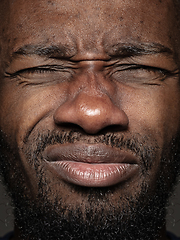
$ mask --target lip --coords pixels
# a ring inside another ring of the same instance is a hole
[[[138,169],[138,159],[132,154],[126,151],[123,151],[119,149],[110,147],[102,144],[81,144],[69,144],[59,145],[59,144],[47,147],[44,153],[44,157],[45,161],[52,172],[56,174],[60,178],[67,182],[78,185],[86,187],[106,187],[114,185],[129,179],[137,173]]]

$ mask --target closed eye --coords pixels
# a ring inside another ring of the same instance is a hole
[[[112,71],[110,72],[110,76],[117,81],[129,83],[131,82],[135,83],[150,84],[158,85],[158,81],[163,81],[167,78],[179,74],[179,71],[177,70],[171,71],[161,68],[143,65],[133,64],[120,64],[115,66],[114,66]]]
[[[6,72],[6,75],[11,77],[22,76],[24,75],[22,74],[39,74],[50,73],[54,72],[59,71],[63,72],[68,70],[71,68],[59,65],[45,65],[43,66],[34,67],[30,68],[27,68],[17,71],[14,73],[10,73]]]
[[[61,83],[67,81],[71,79],[74,72],[73,68],[71,67],[64,66],[60,65],[47,65],[43,66],[39,66],[30,68],[27,68],[11,73],[6,72],[4,76],[10,79],[14,79],[18,83],[16,84],[26,86],[33,85],[41,85]]]

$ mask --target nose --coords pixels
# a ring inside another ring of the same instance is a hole
[[[59,106],[54,115],[54,120],[57,125],[70,123],[75,124],[82,128],[86,133],[91,134],[96,134],[100,131],[106,127],[114,126],[115,125],[119,125],[121,128],[126,129],[128,125],[128,118],[124,111],[115,105],[107,94],[103,94],[98,96],[96,95],[90,95],[84,92],[80,92],[75,98],[67,101],[63,104]]]

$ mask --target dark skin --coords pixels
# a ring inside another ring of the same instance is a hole
[[[0,122],[0,128],[7,135],[8,143],[20,154],[21,160],[18,164],[24,167],[23,173],[24,179],[30,179],[25,182],[28,189],[26,193],[30,198],[35,199],[37,194],[37,184],[35,171],[28,163],[27,158],[22,149],[26,148],[24,140],[27,136],[31,139],[44,130],[77,130],[83,133],[89,142],[101,132],[117,132],[126,135],[136,133],[143,135],[150,135],[152,139],[156,141],[159,148],[149,176],[147,178],[148,185],[154,185],[162,150],[177,132],[180,126],[180,94],[178,74],[180,54],[178,46],[180,39],[174,5],[171,0],[159,1],[155,0],[147,1],[141,0],[133,1],[129,0],[123,1],[62,1],[22,0],[10,1],[1,1],[0,14],[3,21],[0,27],[0,52],[1,56],[0,69],[0,111],[1,115]],[[86,197],[78,194],[77,192],[71,193],[73,187],[59,179],[47,168],[47,177],[59,184],[51,191],[59,191],[64,202],[74,208],[74,201],[81,204],[87,201]],[[140,174],[136,174],[113,194],[111,201],[115,203],[120,195],[138,192],[139,185],[142,181]],[[161,237],[157,240],[167,240],[164,225],[161,231]],[[18,225],[16,226],[15,239],[19,239]],[[53,194],[48,197],[53,203]],[[9,184],[13,187],[13,181]]]

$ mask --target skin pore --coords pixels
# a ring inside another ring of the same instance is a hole
[[[174,2],[170,0],[160,1],[128,0],[100,1],[90,0],[66,1],[54,0],[50,1],[34,0],[6,0],[0,2],[0,14],[2,21],[0,28],[0,129],[1,173],[14,203],[15,225],[14,239],[49,239],[126,239],[167,240],[165,229],[165,206],[175,183],[179,168],[180,125],[179,50],[179,34]],[[76,172],[68,177],[52,166],[56,158],[77,163],[83,168],[83,163],[88,164],[90,171],[99,165],[113,164],[124,159],[135,169],[129,175],[124,171],[126,177],[114,184],[109,183],[110,178],[105,176],[102,181],[96,179],[93,174],[82,179]]]

